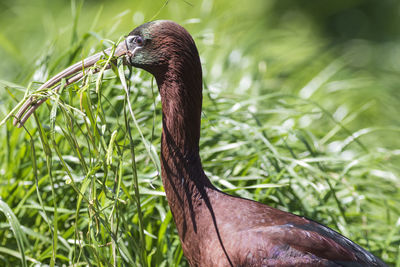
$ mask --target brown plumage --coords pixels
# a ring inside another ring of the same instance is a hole
[[[199,154],[200,120],[202,101],[202,75],[200,59],[194,42],[189,33],[182,27],[172,21],[155,21],[143,25],[133,30],[124,43],[117,48],[117,56],[125,56],[127,64],[144,69],[155,76],[161,96],[162,104],[162,131],[161,154],[162,178],[168,202],[173,215],[185,255],[191,266],[209,267],[214,266],[351,266],[386,266],[383,262],[353,242],[327,227],[307,219],[268,206],[254,201],[228,195],[215,188],[203,171]],[[29,108],[28,114],[37,108],[34,104],[28,104],[18,113],[17,122]],[[53,85],[62,79],[58,77],[47,82]],[[71,75],[75,70],[63,75]]]

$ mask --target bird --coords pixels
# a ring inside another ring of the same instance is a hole
[[[229,195],[216,188],[204,172],[199,153],[199,148],[202,102],[202,67],[196,44],[187,30],[175,22],[166,20],[159,20],[146,23],[136,28],[115,48],[114,56],[123,58],[124,64],[143,69],[155,77],[162,104],[162,131],[160,157],[161,167],[161,176],[168,203],[173,216],[184,254],[191,267],[220,267],[297,266],[387,266],[383,261],[341,234],[313,220],[280,210],[252,200]],[[58,84],[63,78],[69,84],[83,78],[82,69],[91,66],[105,54],[110,55],[112,49],[107,49],[71,66],[44,83],[41,88],[53,88],[58,91]],[[34,111],[45,99],[30,98],[15,116],[14,124],[21,127]]]

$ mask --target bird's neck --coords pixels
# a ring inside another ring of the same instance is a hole
[[[179,232],[184,236],[183,230],[195,227],[193,220],[196,209],[196,205],[202,205],[200,203],[205,196],[207,190],[213,187],[203,171],[199,154],[200,123],[201,117],[202,95],[202,78],[200,62],[198,59],[198,64],[188,63],[169,67],[165,75],[156,77],[157,82],[161,96],[162,108],[162,125],[163,127],[161,145],[161,156],[162,178],[169,205],[173,214]],[[186,65],[192,64],[191,69]]]
[[[169,70],[162,79],[157,80],[161,97],[162,106],[163,140],[173,147],[174,151],[178,152],[184,156],[198,154],[199,150],[200,129],[202,101],[202,90],[201,71],[200,77],[196,77],[200,74],[181,71],[171,68]]]

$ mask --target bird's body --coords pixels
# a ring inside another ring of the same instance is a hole
[[[151,32],[156,43],[163,45],[157,46],[158,52],[164,56],[157,62],[164,62],[165,67],[160,70],[160,66],[154,69],[132,59],[133,66],[143,67],[155,76],[162,99],[163,127],[161,151],[162,178],[169,205],[173,214],[184,252],[191,266],[250,266],[340,266],[339,262],[362,266],[379,266],[379,261],[371,254],[334,231],[316,223],[289,213],[278,210],[257,202],[227,195],[216,189],[204,173],[199,154],[200,122],[202,99],[202,74],[199,56],[193,40],[185,29],[173,22],[163,21],[144,24],[131,32],[131,36],[145,36],[147,32]]]
[[[206,267],[217,266],[244,266],[249,267],[266,266],[385,266],[378,259],[348,239],[328,228],[310,220],[268,206],[251,200],[230,196],[214,188],[205,175],[198,160],[188,161],[175,155],[170,157],[164,154],[162,158],[167,157],[170,164],[163,162],[163,181],[169,204],[175,220],[184,253],[191,266],[202,266]],[[187,162],[186,166],[176,166],[175,162]],[[172,169],[185,170],[177,175]]]
[[[307,219],[268,206],[257,202],[228,195],[215,188],[205,174],[203,170],[199,153],[200,123],[202,100],[202,70],[197,48],[189,33],[182,27],[172,21],[156,21],[142,25],[132,31],[119,51],[125,50],[127,64],[144,69],[155,76],[161,97],[163,117],[162,121],[163,127],[161,147],[161,156],[162,178],[168,202],[172,212],[182,245],[184,254],[191,266],[211,267],[240,266],[244,267],[273,266],[386,266],[383,262],[356,244],[329,228]],[[27,109],[28,105],[18,113],[21,117]],[[33,103],[28,113],[37,107]],[[58,78],[47,82],[53,85]]]
[[[301,217],[275,209],[263,204],[249,200],[233,197],[214,190],[206,190],[205,199],[197,200],[194,204],[192,209],[185,208],[183,217],[177,217],[174,212],[184,252],[191,266],[340,266],[379,266],[378,262],[374,262],[374,256],[364,250],[346,238],[326,227]]]

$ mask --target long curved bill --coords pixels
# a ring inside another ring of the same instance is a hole
[[[82,61],[78,62],[62,71],[51,78],[38,89],[38,91],[49,88],[53,88],[52,90],[56,92],[60,89],[60,85],[56,85],[63,79],[67,79],[65,85],[68,85],[80,80],[84,75],[83,69],[89,68],[95,64],[99,60],[108,56],[112,53],[112,48],[108,48],[108,49],[93,55],[87,58]],[[14,126],[22,127],[27,120],[38,107],[48,99],[44,96],[39,99],[35,97],[31,97],[24,103],[16,114],[13,122]],[[116,47],[113,55],[110,56],[119,57],[129,54],[125,40]],[[93,73],[100,71],[100,68],[94,68]],[[109,63],[106,67],[106,70],[112,66]]]

